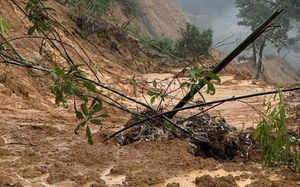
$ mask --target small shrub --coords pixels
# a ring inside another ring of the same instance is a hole
[[[144,47],[151,48],[157,50],[161,52],[165,51],[178,57],[184,58],[189,57],[196,57],[202,55],[209,55],[209,48],[211,47],[212,43],[213,31],[210,29],[203,29],[201,33],[200,31],[196,26],[186,22],[186,31],[184,32],[182,37],[175,41],[170,38],[164,36],[161,38],[157,38],[155,39],[145,32],[144,33],[139,25],[134,25],[128,30],[139,38]]]
[[[100,17],[105,14],[110,10],[110,6],[111,6],[110,0],[71,0],[70,3],[72,5],[78,9],[80,11],[77,13],[83,16],[88,15],[92,16],[96,16]]]
[[[175,54],[179,57],[193,57],[201,55],[208,55],[209,48],[211,47],[212,43],[213,32],[212,29],[203,29],[201,32],[195,25],[188,23],[186,23],[186,30],[183,34],[183,35],[184,36],[177,40],[174,49],[175,47]]]
[[[107,14],[111,6],[111,4],[110,0],[71,0],[70,3],[76,10],[77,11],[76,16],[72,17],[73,21],[75,21],[77,25],[84,33],[86,36],[93,34],[97,35],[100,38],[108,38],[108,32],[106,28],[108,26],[101,20],[101,16]]]
[[[153,39],[151,40],[151,44],[154,44],[152,45],[159,47],[156,49],[160,52],[164,52],[163,51],[170,53],[173,53],[174,49],[173,47],[174,43],[174,41],[170,38],[164,37],[162,38],[157,39]]]

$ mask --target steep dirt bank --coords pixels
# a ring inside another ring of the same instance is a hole
[[[190,22],[183,12],[180,9],[172,0],[164,0],[166,1],[155,0],[149,1],[145,0],[141,0],[137,2],[139,2],[138,11],[133,14],[127,14],[122,11],[122,7],[115,3],[113,9],[112,14],[106,17],[112,24],[116,24],[121,27],[121,26],[125,26],[128,21],[130,26],[140,25],[141,29],[146,32],[151,36],[157,38],[164,36],[167,37],[171,37],[172,39],[176,39],[181,36],[182,30],[186,27],[185,23]]]

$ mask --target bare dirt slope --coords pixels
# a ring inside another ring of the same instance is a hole
[[[190,21],[188,19],[176,4],[171,0],[159,1],[161,0],[154,0],[150,1],[144,0],[140,0],[138,10],[135,15],[127,15],[122,11],[122,7],[116,4],[112,12],[112,16],[107,17],[112,23],[116,23],[120,26],[124,25],[125,23],[129,21],[132,27],[136,24],[140,26],[145,31],[153,37],[157,38],[162,36],[169,37],[175,39],[181,36],[182,30],[186,27],[185,23]]]
[[[254,151],[248,160],[238,156],[232,161],[216,160],[209,158],[194,157],[190,152],[190,145],[177,139],[156,141],[152,142],[142,141],[126,146],[120,146],[113,140],[102,142],[106,137],[124,125],[130,117],[128,113],[109,106],[104,110],[111,115],[100,127],[92,127],[94,142],[93,146],[88,145],[84,130],[80,130],[78,135],[74,135],[74,128],[78,122],[71,107],[67,108],[54,105],[54,98],[49,91],[51,80],[48,76],[36,77],[36,73],[17,66],[1,64],[0,73],[0,166],[0,186],[46,186],[60,186],[64,187],[75,186],[88,186],[92,187],[101,186],[165,186],[164,182],[168,179],[178,176],[182,179],[187,174],[194,170],[193,180],[180,186],[195,186],[195,182],[199,186],[254,186],[299,186],[299,175],[287,168],[267,168],[262,166],[257,159],[259,155]],[[141,97],[141,93],[136,93],[129,81],[135,73],[162,73],[167,72],[173,76],[169,68],[158,66],[156,60],[148,56],[139,49],[137,42],[130,38],[124,37],[112,28],[110,40],[94,40],[92,44],[78,35],[78,27],[69,17],[69,10],[53,1],[49,1],[48,5],[56,9],[53,15],[64,27],[58,26],[57,29],[63,40],[78,49],[79,53],[86,58],[82,49],[86,52],[101,71],[100,77],[102,82],[127,95]],[[38,64],[51,69],[56,65],[66,65],[62,57],[48,44],[41,58],[37,54],[39,40],[20,39],[12,43],[17,51],[26,58],[36,60]],[[11,1],[0,0],[1,7],[0,15],[5,17],[13,31],[8,33],[11,38],[25,35],[30,24],[19,9]],[[234,90],[238,93],[244,93],[245,85],[239,85],[239,81],[234,80],[232,76],[224,77],[224,84],[217,87],[223,94],[229,89]],[[99,88],[105,94],[130,108],[136,107],[121,97]],[[291,105],[290,115],[296,128],[300,117],[295,106]],[[252,87],[251,91],[263,90],[266,84],[256,84],[246,81]],[[235,106],[231,106],[228,115],[233,121],[235,115],[234,110]],[[80,60],[78,55],[72,49],[68,49],[74,60]],[[294,98],[299,98],[299,93],[295,92],[290,98],[295,103],[300,102]],[[169,186],[175,186],[184,181],[173,180]],[[19,0],[21,7],[25,7],[24,1]],[[118,48],[112,48],[112,43],[116,43]],[[218,175],[212,175],[213,171],[217,171]],[[23,18],[16,20],[16,16]]]

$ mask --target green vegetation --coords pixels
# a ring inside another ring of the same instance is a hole
[[[205,100],[205,99],[200,91],[200,86],[207,85],[207,94],[214,95],[216,91],[213,83],[206,79],[209,78],[219,81],[217,82],[220,82],[221,81],[219,77],[215,74],[211,72],[203,71],[200,67],[196,66],[194,67],[192,67],[191,70],[190,75],[189,82],[183,82],[180,86],[182,87],[187,86],[188,89],[192,99],[193,97],[194,99],[194,91],[195,89],[199,91],[197,92],[202,98],[204,102]]]
[[[28,29],[28,35],[32,35],[35,30],[39,33],[43,31],[50,30],[52,27],[51,22],[46,12],[46,11],[51,10],[55,10],[52,8],[43,6],[40,2],[40,0],[28,0],[26,5],[25,9],[28,14],[28,17],[30,21],[34,23],[34,25]]]
[[[105,14],[110,10],[111,3],[110,0],[71,0],[70,3],[72,5],[77,9],[79,10],[77,13],[82,16],[87,15],[100,17]]]
[[[279,90],[279,98],[280,102],[278,107],[272,108],[270,100],[267,104],[264,100],[263,104],[266,108],[266,114],[267,118],[262,120],[258,125],[254,133],[254,138],[258,140],[262,148],[261,159],[265,165],[272,167],[278,167],[283,165],[285,166],[289,164],[289,160],[292,155],[293,159],[292,165],[297,172],[300,172],[300,156],[295,145],[299,143],[299,139],[290,135],[287,128],[287,121],[284,102],[284,98],[283,93]],[[275,94],[274,99],[275,101],[276,96]]]
[[[164,37],[164,36],[161,38],[153,38],[147,33],[143,31],[139,25],[136,24],[134,25],[128,29],[131,33],[138,37],[139,41],[144,47],[154,49],[160,52],[164,52],[163,51],[173,54],[171,53],[174,53],[174,44],[175,42],[170,38]]]
[[[99,38],[108,38],[108,32],[106,26],[106,24],[102,24],[101,17],[102,16],[108,13],[111,7],[111,1],[109,0],[71,0],[69,4],[73,5],[76,10],[77,14],[71,18],[76,22],[77,25],[84,33],[86,35],[96,34]]]
[[[77,126],[74,131],[77,135],[80,127],[86,127],[86,135],[88,139],[89,144],[93,144],[92,136],[90,128],[89,123],[96,125],[101,125],[101,120],[98,118],[105,118],[109,116],[106,113],[98,114],[102,109],[103,104],[103,100],[97,96],[93,96],[87,92],[96,93],[96,88],[94,84],[87,80],[83,80],[80,76],[82,76],[83,71],[79,69],[80,65],[74,65],[68,70],[64,68],[56,67],[51,73],[53,81],[53,85],[50,87],[51,91],[55,96],[55,103],[58,104],[62,103],[64,107],[68,107],[67,103],[69,98],[73,96],[74,108],[77,118],[82,121]],[[76,100],[80,100],[81,103],[79,111],[77,108],[76,105]],[[89,98],[93,99],[89,107],[88,106],[89,102]],[[88,90],[84,90],[85,87]]]
[[[135,25],[129,29],[132,33],[136,35],[141,40],[140,42],[146,47],[155,49],[161,52],[164,51],[174,55],[181,58],[192,57],[197,57],[201,55],[209,55],[209,48],[211,47],[212,43],[213,32],[210,28],[208,29],[201,29],[201,30],[194,25],[186,22],[186,29],[181,38],[174,41],[170,38],[165,37],[154,39],[150,37],[147,33],[141,30],[140,26]]]
[[[1,16],[0,19],[0,34],[3,35],[1,36],[5,38],[6,37],[5,32],[5,30],[12,31],[10,27],[9,26],[8,22],[7,21],[4,17]],[[0,51],[2,49],[0,45]]]
[[[186,29],[184,33],[183,32],[183,37],[176,41],[175,48],[174,46],[175,54],[179,57],[196,57],[202,55],[208,55],[209,51],[210,46],[211,48],[212,42],[213,33],[212,29],[203,29],[201,30],[194,25],[189,23],[186,23]]]

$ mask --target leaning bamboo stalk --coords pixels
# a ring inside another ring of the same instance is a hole
[[[254,30],[242,43],[238,46],[228,55],[212,70],[212,73],[217,74],[223,69],[238,55],[252,43],[267,29],[269,24],[285,9],[281,7],[272,14],[269,18]],[[177,111],[176,109],[184,107],[184,106],[192,97],[193,94],[194,95],[206,85],[201,83],[200,87],[196,88],[192,90],[192,94],[191,93],[187,93],[179,102],[167,116],[168,118],[172,118],[176,115]],[[209,81],[212,79],[208,77],[204,78]]]

